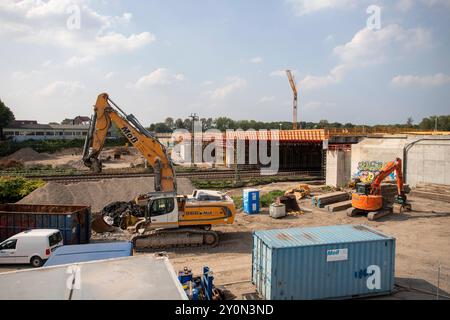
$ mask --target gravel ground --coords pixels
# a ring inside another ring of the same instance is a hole
[[[301,207],[307,209],[305,215],[291,216],[281,220],[275,220],[269,217],[266,209],[259,215],[249,216],[239,212],[235,225],[217,228],[221,233],[221,242],[219,246],[210,250],[186,249],[169,252],[169,256],[176,270],[181,270],[186,266],[192,268],[194,272],[200,273],[204,265],[208,265],[215,274],[215,280],[217,284],[229,284],[225,286],[236,299],[246,299],[254,296],[255,287],[250,283],[252,263],[252,230],[258,230],[299,227],[350,224],[366,224],[396,238],[396,283],[404,286],[416,288],[430,292],[436,292],[438,267],[441,265],[440,287],[444,294],[450,297],[450,203],[435,201],[419,198],[410,198],[414,211],[400,216],[388,216],[375,222],[369,222],[365,216],[351,218],[347,216],[345,211],[333,213],[310,207],[310,199],[302,200]],[[417,292],[409,292],[401,291],[388,299],[434,299],[434,296]],[[268,190],[274,190],[287,187],[284,185],[272,184]],[[264,186],[262,190],[267,191],[269,186]]]

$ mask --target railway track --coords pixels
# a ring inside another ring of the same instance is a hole
[[[39,179],[48,182],[73,183],[85,181],[96,181],[108,179],[134,178],[143,177],[154,177],[154,173],[104,173],[100,174],[91,174],[69,175],[25,176],[28,178]],[[262,176],[260,170],[243,170],[238,172],[241,179],[246,179],[266,177],[297,177],[314,178],[320,180],[322,176],[320,171],[281,171],[269,176]],[[205,171],[182,173],[177,173],[177,178],[186,178],[202,180],[220,180],[235,179],[235,171],[227,170],[229,171],[215,171],[209,172]]]

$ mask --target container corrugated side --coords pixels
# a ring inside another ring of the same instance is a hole
[[[64,240],[64,244],[82,244],[89,243],[91,235],[91,211],[90,207],[82,206],[41,205],[30,205],[6,204],[0,206],[0,242],[20,232],[31,229],[57,229],[61,231]]]
[[[357,226],[361,232],[361,241],[357,240],[358,234],[354,235],[348,243],[342,240],[329,243],[318,241],[316,245],[308,242],[306,238],[295,245],[291,240],[285,247],[280,245],[286,234],[285,230],[276,231],[272,234],[276,238],[272,243],[265,238],[258,236],[258,232],[254,232],[253,243],[253,263],[252,278],[258,292],[265,298],[271,300],[299,300],[322,299],[335,299],[381,295],[392,293],[394,285],[395,251],[395,239],[365,227],[366,232],[376,232],[377,237],[372,239],[362,232],[362,226]],[[342,226],[343,233],[348,232],[349,226]],[[328,229],[338,233],[339,228]],[[327,227],[322,227],[324,233]],[[299,244],[305,241],[305,245]],[[278,245],[273,247],[274,242]],[[311,231],[306,235],[311,235]]]

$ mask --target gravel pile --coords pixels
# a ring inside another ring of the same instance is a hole
[[[114,179],[110,179],[92,182],[83,182],[67,185],[52,182],[48,183],[43,187],[36,190],[19,202],[20,204],[77,205],[82,205],[91,206],[93,212],[99,212],[107,205],[113,202],[120,201],[130,201],[139,195],[154,191],[154,182],[153,178],[143,177],[144,178]],[[178,194],[191,194],[194,189],[189,179],[177,178],[178,188]]]
[[[24,148],[19,150],[7,157],[6,156],[6,160],[23,161],[21,162],[46,160],[51,158],[51,156],[47,154],[37,152],[31,148]]]

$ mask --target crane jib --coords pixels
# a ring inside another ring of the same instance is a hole
[[[133,134],[129,128],[125,126],[121,129],[123,133],[132,144],[133,142],[133,144],[139,141],[139,139],[133,135]]]

